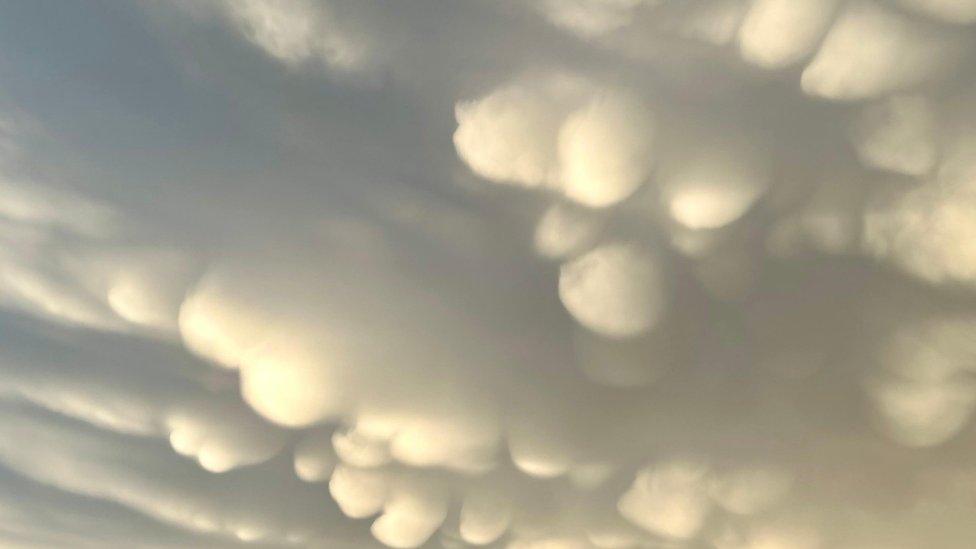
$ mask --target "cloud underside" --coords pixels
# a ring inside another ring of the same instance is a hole
[[[976,431],[976,109],[973,104],[976,3],[969,0],[513,0],[451,3],[282,0],[170,0],[118,6],[0,7],[0,142],[0,545],[14,547],[230,547],[604,549],[647,547],[734,549],[958,549],[976,538]]]

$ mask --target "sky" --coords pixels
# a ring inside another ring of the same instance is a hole
[[[976,0],[148,0],[71,2],[0,0],[0,546],[14,548],[630,549],[969,549],[976,536],[976,120]]]

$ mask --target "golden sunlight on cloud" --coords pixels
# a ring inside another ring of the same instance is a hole
[[[647,331],[657,324],[666,311],[667,305],[664,274],[651,253],[632,244],[620,243],[605,245],[562,265],[560,269],[559,286],[560,299],[571,315],[584,326],[593,331],[609,337],[620,338],[634,336]]]
[[[976,150],[976,1],[960,0],[161,0],[0,5],[0,547],[237,547],[457,549],[963,549],[976,535]]]
[[[474,101],[459,103],[456,108],[458,127],[454,135],[454,142],[460,156],[476,173],[494,182],[552,189],[585,206],[596,208],[611,206],[633,195],[650,175],[653,162],[654,123],[652,114],[639,98],[625,92],[613,90],[594,90],[589,83],[560,76],[549,81],[511,84]]]

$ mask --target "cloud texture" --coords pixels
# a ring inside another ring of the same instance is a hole
[[[0,8],[0,545],[12,547],[230,547],[598,549],[651,548],[770,549],[964,549],[976,538],[976,114],[975,3],[965,0],[516,0],[466,2],[341,0],[166,0],[122,3],[21,3]]]

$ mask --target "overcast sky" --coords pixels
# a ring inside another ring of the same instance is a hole
[[[14,548],[412,548],[597,549],[970,549],[976,535],[976,202],[976,0],[0,0],[0,546]]]

